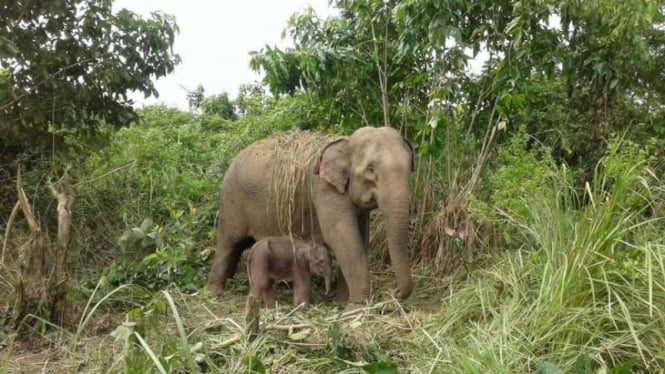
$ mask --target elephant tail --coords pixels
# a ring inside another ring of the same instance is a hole
[[[252,278],[250,274],[251,261],[252,257],[252,252],[254,247],[252,246],[250,249],[250,250],[247,257],[247,266],[246,270],[249,286],[251,290],[252,282]]]

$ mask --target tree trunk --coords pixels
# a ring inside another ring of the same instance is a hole
[[[17,329],[28,314],[36,312],[45,301],[46,289],[46,285],[44,281],[45,256],[47,245],[47,241],[38,222],[35,217],[26,195],[22,187],[22,182],[21,171],[19,167],[17,178],[17,187],[18,203],[25,217],[30,229],[30,235],[29,239],[21,248],[19,261],[21,269],[20,274],[14,285],[16,297],[16,302],[13,312],[11,325],[13,329]]]
[[[61,325],[63,321],[66,299],[67,283],[68,279],[66,266],[69,244],[71,240],[71,228],[72,224],[71,209],[74,197],[73,190],[69,185],[65,183],[62,192],[57,191],[53,186],[50,186],[52,195],[58,202],[57,210],[58,212],[58,230],[54,261],[55,261],[53,282],[50,290],[51,294],[50,306],[51,314],[51,321]]]
[[[58,200],[58,234],[53,266],[48,266],[47,255],[49,248],[49,241],[42,231],[22,187],[21,173],[19,168],[17,179],[18,205],[25,216],[30,229],[30,239],[20,248],[19,261],[21,269],[19,277],[14,281],[15,305],[10,323],[14,330],[18,329],[28,315],[32,314],[39,316],[39,310],[49,310],[49,316],[40,316],[58,324],[62,324],[66,302],[67,280],[67,271],[66,266],[68,247],[71,237],[71,207],[73,200],[73,190],[64,179],[62,193],[50,185],[52,196]],[[6,236],[10,235],[8,226]],[[52,279],[46,278],[53,273]]]

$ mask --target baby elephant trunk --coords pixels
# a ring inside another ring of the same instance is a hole
[[[324,245],[316,245],[312,250],[312,254],[310,262],[310,270],[324,278],[325,284],[325,295],[328,296],[331,290],[332,276],[332,260],[326,246]]]
[[[331,271],[328,271],[328,274],[326,274],[322,277],[324,277],[325,285],[325,295],[326,297],[330,295],[331,287]]]

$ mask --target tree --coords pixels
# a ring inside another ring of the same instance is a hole
[[[43,152],[48,144],[54,153],[68,150],[72,144],[86,140],[86,136],[97,133],[104,124],[120,127],[138,119],[127,93],[131,91],[158,96],[152,80],[171,73],[180,59],[172,49],[177,26],[172,16],[155,12],[146,20],[125,9],[112,13],[112,0],[45,0],[41,1],[1,1],[0,6],[0,160],[4,168],[8,161],[15,161],[19,153],[28,153],[27,162],[52,152]],[[57,201],[58,238],[54,249],[46,238],[49,230],[43,230],[23,188],[19,165],[16,186],[18,200],[7,222],[8,229],[21,210],[29,224],[31,236],[18,251],[24,265],[17,277],[11,277],[15,299],[11,325],[17,328],[28,315],[35,315],[57,323],[63,322],[66,308],[67,274],[66,263],[72,223],[72,204],[76,190],[65,172],[59,183],[50,186],[50,193]],[[11,185],[0,188],[0,208],[8,198],[2,195]],[[7,276],[5,263],[0,263],[3,277]],[[28,171],[35,166],[28,164]],[[4,176],[10,173],[2,170]]]
[[[238,112],[239,116],[243,117],[246,116],[258,115],[263,112],[266,108],[268,100],[268,96],[266,94],[264,89],[258,81],[253,83],[243,84],[239,87],[237,96],[234,102]]]
[[[15,153],[26,146],[39,148],[61,138],[56,132],[60,130],[94,133],[103,122],[122,127],[137,119],[132,100],[127,97],[127,92],[136,91],[149,95],[158,96],[153,80],[171,73],[181,58],[171,50],[178,29],[173,16],[156,12],[147,19],[125,9],[112,13],[112,0],[47,0],[37,2],[2,1],[0,5],[0,75],[0,148],[12,148]]]
[[[229,98],[227,92],[223,92],[216,95],[209,96],[202,100],[201,107],[203,113],[209,115],[216,115],[221,117],[225,119],[233,120],[237,120],[238,117],[235,111],[234,105]]]
[[[197,112],[201,107],[204,97],[205,90],[203,86],[199,84],[194,90],[190,90],[186,89],[186,96],[189,106],[189,110],[193,112]]]

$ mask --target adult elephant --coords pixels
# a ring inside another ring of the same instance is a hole
[[[367,302],[370,284],[366,251],[369,237],[369,212],[377,207],[386,219],[389,252],[398,287],[394,295],[404,299],[412,293],[413,286],[407,246],[409,221],[409,176],[413,168],[413,153],[410,146],[395,129],[388,127],[362,127],[347,137],[333,138],[307,132],[284,134],[255,142],[244,149],[234,158],[223,179],[220,199],[217,248],[208,281],[208,289],[213,292],[221,292],[227,279],[235,274],[241,253],[255,241],[268,236],[289,234],[298,237],[325,241],[337,258],[348,287],[348,302],[356,304]]]

